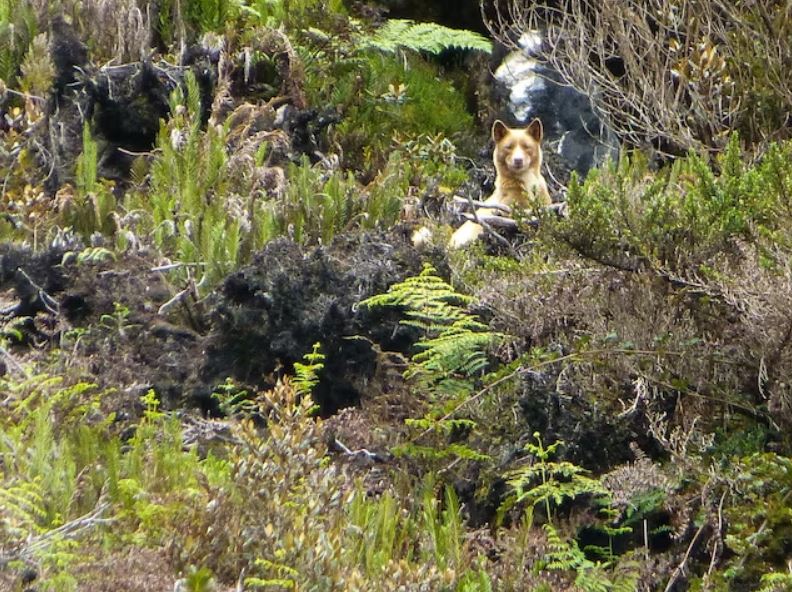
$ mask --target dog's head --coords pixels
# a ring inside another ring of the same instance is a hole
[[[534,119],[526,128],[510,128],[499,120],[494,123],[492,130],[492,137],[495,143],[494,161],[497,166],[514,174],[519,175],[528,170],[537,169],[541,166],[541,142],[543,135],[543,128],[540,119]]]

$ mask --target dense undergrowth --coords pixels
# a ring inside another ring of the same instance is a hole
[[[277,290],[253,290],[243,281],[264,247],[288,238],[320,286],[332,276],[318,254],[353,235],[373,236],[387,258],[410,228],[426,223],[440,244],[451,195],[479,198],[471,185],[484,135],[467,102],[477,89],[455,87],[448,52],[487,52],[490,42],[468,31],[387,19],[375,8],[332,1],[189,1],[76,0],[55,4],[30,0],[0,0],[0,242],[0,588],[12,590],[163,590],[267,590],[587,591],[789,589],[792,374],[792,143],[730,139],[716,155],[692,153],[660,166],[637,149],[569,184],[567,216],[541,215],[515,236],[492,238],[461,253],[428,248],[424,270],[367,299],[373,278],[353,276],[354,311],[331,311],[313,326],[299,318],[293,334],[312,344],[307,326],[332,331],[345,313],[381,325],[379,331],[338,337],[366,350],[373,368],[360,368],[358,406],[328,418],[312,399],[340,355],[319,343],[300,360],[277,359],[263,378],[252,371],[202,386],[202,361],[224,316],[278,324]],[[204,388],[206,417],[151,387],[154,370],[175,375],[173,391]],[[151,134],[142,148],[107,122],[125,96],[124,111]],[[272,351],[287,351],[294,336],[274,331]],[[117,72],[143,84],[130,93]]]

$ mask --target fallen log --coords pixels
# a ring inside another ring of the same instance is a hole
[[[492,214],[481,214],[477,215],[469,213],[463,213],[462,216],[467,220],[479,223],[483,225],[489,225],[499,227],[517,229],[517,222],[512,219]]]
[[[478,200],[469,199],[459,196],[454,196],[453,199],[454,203],[463,206],[470,206],[480,208],[484,208],[496,210],[509,214],[511,213],[511,209],[509,206],[501,204],[493,204]]]
[[[479,208],[495,210],[510,214],[512,213],[512,208],[504,204],[488,203],[484,201],[469,199],[459,196],[454,196],[453,201],[456,205]],[[541,207],[543,209],[549,211],[553,211],[562,216],[566,215],[566,210],[567,206],[566,202],[560,202]]]

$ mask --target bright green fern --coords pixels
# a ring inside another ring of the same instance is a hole
[[[416,23],[410,20],[400,19],[391,19],[370,38],[364,46],[392,53],[399,48],[406,48],[414,51],[438,54],[447,49],[454,48],[482,51],[490,53],[492,49],[492,43],[484,37],[472,31],[452,29],[435,23]]]
[[[459,439],[476,429],[476,423],[468,419],[451,417],[450,411],[458,407],[473,391],[473,378],[482,374],[487,365],[487,352],[499,337],[465,309],[473,299],[455,291],[446,281],[436,275],[436,270],[428,263],[420,274],[392,286],[386,293],[365,300],[360,304],[371,309],[382,307],[398,307],[404,310],[405,319],[400,323],[419,329],[424,337],[416,343],[417,350],[405,374],[431,405],[424,417],[407,420],[407,425],[418,431],[420,435],[412,441],[396,448],[393,452],[429,459],[441,460],[451,457],[464,460],[483,460],[487,458]],[[432,442],[428,445],[418,442],[426,436]]]
[[[562,441],[545,446],[541,439],[540,435],[537,431],[534,435],[537,444],[529,442],[525,445],[525,450],[530,453],[535,460],[509,473],[508,482],[513,489],[514,495],[505,502],[504,507],[510,507],[516,503],[527,502],[529,509],[543,503],[548,521],[552,519],[552,505],[558,506],[564,501],[584,494],[605,495],[605,489],[598,481],[585,475],[585,469],[567,461],[557,461],[551,460]]]
[[[467,378],[480,374],[487,365],[486,352],[499,337],[464,308],[473,301],[471,297],[458,293],[444,280],[438,276],[436,270],[427,263],[420,274],[392,286],[387,293],[374,296],[363,301],[361,305],[372,308],[396,306],[404,309],[406,318],[402,323],[420,329],[426,336],[415,345],[420,350],[413,358],[414,364],[406,376],[411,377],[422,373],[435,378],[439,381],[461,376]]]
[[[575,581],[576,588],[585,592],[610,592],[613,588],[613,584],[604,572],[603,564],[591,561],[587,558],[574,539],[567,541],[562,540],[556,528],[548,522],[544,526],[549,550],[545,556],[547,568],[551,570],[566,571],[571,571],[576,574]]]
[[[312,352],[304,355],[305,363],[295,362],[294,365],[295,375],[292,382],[296,392],[302,396],[311,395],[315,387],[319,382],[319,374],[324,367],[325,356],[321,351],[321,344],[318,342],[313,345]]]

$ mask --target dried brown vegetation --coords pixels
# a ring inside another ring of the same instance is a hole
[[[789,136],[792,87],[786,74],[792,64],[790,4],[783,2],[731,2],[720,0],[667,1],[611,0],[607,1],[577,0],[565,3],[494,0],[482,2],[486,24],[495,37],[513,46],[524,31],[541,29],[547,38],[544,58],[560,73],[563,80],[589,97],[602,119],[624,139],[636,146],[650,146],[676,154],[691,150],[720,150],[725,146],[730,132],[738,129],[749,144],[760,145]]]

